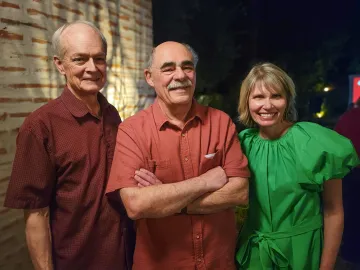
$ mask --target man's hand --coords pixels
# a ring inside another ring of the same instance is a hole
[[[136,171],[135,170],[135,174],[134,179],[138,182],[138,186],[141,187],[147,187],[147,186],[163,184],[154,174],[149,171],[145,169],[141,169]]]
[[[228,183],[228,179],[226,175],[224,170],[219,166],[217,167],[216,167],[199,176],[204,181],[205,181],[207,185],[211,190],[215,191],[222,188],[224,185]]]

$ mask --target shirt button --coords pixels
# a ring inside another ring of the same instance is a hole
[[[186,161],[188,161],[188,158],[186,157],[183,159]]]
[[[196,235],[196,239],[200,239],[200,235]]]
[[[183,133],[180,135],[183,137],[185,137],[185,134]]]
[[[198,258],[197,261],[200,262],[203,260],[200,258]]]

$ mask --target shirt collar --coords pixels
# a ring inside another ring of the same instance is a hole
[[[156,98],[156,99],[153,105],[152,104],[153,110],[153,114],[157,129],[160,130],[165,124],[169,122],[169,120],[165,114],[163,112],[160,107],[158,100],[158,98]],[[188,122],[193,120],[195,118],[199,119],[201,123],[203,123],[205,119],[206,115],[206,107],[201,105],[194,99],[193,99],[191,108],[189,113],[190,115]]]
[[[78,117],[78,118],[83,117],[90,112],[85,103],[80,100],[69,90],[67,86],[65,86],[63,92],[61,96],[61,98],[66,107],[73,116]],[[109,106],[110,105],[106,98],[99,92],[97,96],[100,106],[101,109],[103,110]]]

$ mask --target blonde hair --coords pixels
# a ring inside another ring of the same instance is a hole
[[[284,116],[284,120],[291,122],[295,122],[297,119],[297,114],[295,106],[295,99],[296,95],[294,82],[282,69],[275,65],[271,63],[263,63],[256,65],[252,68],[247,76],[242,83],[240,91],[239,104],[238,109],[239,115],[239,119],[245,126],[249,127],[253,127],[257,125],[255,121],[252,118],[250,113],[248,104],[249,98],[251,92],[255,87],[258,82],[262,83],[267,90],[282,94],[286,97],[287,105]]]

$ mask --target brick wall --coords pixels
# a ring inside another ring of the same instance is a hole
[[[153,91],[148,87],[143,79],[143,69],[146,59],[152,48],[152,4],[150,0],[0,0],[0,46],[1,50],[0,59],[0,266],[0,270],[24,270],[32,269],[26,247],[24,237],[23,213],[19,210],[11,210],[2,207],[15,151],[15,141],[18,129],[28,114],[50,100],[55,98],[61,93],[64,82],[63,78],[59,75],[52,62],[51,39],[52,34],[56,29],[67,21],[82,19],[94,22],[104,34],[108,42],[108,83],[103,92],[118,109],[123,119],[152,102],[154,95]]]

